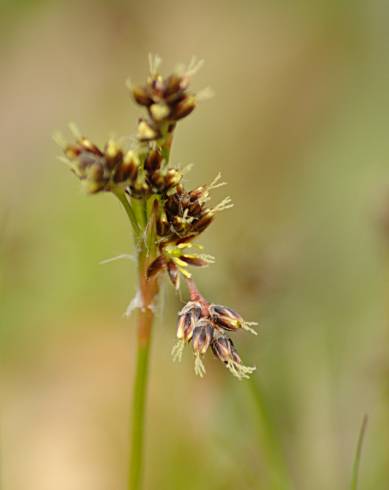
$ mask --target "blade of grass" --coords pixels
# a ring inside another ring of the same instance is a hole
[[[271,488],[274,490],[292,490],[293,486],[290,478],[289,473],[282,451],[277,431],[268,406],[264,395],[258,380],[252,379],[246,384],[249,388],[251,396],[255,404],[255,408],[257,427],[261,440],[261,444],[266,456],[271,478]]]
[[[350,488],[350,490],[357,490],[358,484],[358,479],[360,463],[363,443],[366,430],[368,421],[368,416],[365,414],[363,418],[359,434],[355,455],[353,464],[352,477]]]

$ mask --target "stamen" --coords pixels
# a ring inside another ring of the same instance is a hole
[[[210,87],[206,87],[198,92],[196,95],[196,100],[199,101],[205,101],[210,99],[214,97],[215,95],[215,94],[214,90]]]
[[[77,140],[81,140],[82,139],[82,135],[78,127],[74,122],[70,122],[68,125],[69,129],[72,134]]]
[[[162,58],[158,55],[157,54],[153,55],[154,54],[149,53],[148,57],[149,63],[150,74],[152,75],[156,75],[158,72],[158,70],[162,62]]]
[[[194,245],[190,242],[182,242],[175,246],[180,249],[190,248]]]
[[[181,362],[182,358],[183,351],[185,346],[185,341],[183,340],[179,340],[173,347],[171,351],[172,358],[173,362]]]
[[[215,257],[211,255],[207,254],[198,254],[197,256],[202,259],[207,261],[210,265],[211,264],[215,263]]]
[[[131,92],[133,88],[133,84],[130,78],[127,78],[125,82],[126,87],[127,87]]]
[[[197,73],[204,63],[204,61],[203,59],[197,60],[198,59],[194,56],[193,56],[186,70],[186,76],[191,77]]]
[[[226,182],[219,182],[221,178],[221,172],[219,172],[212,182],[208,185],[207,186],[207,190],[211,190],[216,189],[223,186],[227,184]]]
[[[204,365],[200,357],[200,354],[196,354],[195,357],[195,361],[194,368],[195,374],[202,378],[203,378],[206,373],[206,370]]]
[[[60,156],[56,158],[60,161],[60,162],[65,164],[71,167],[72,169],[73,167],[73,165],[71,161],[67,158],[63,156]]]
[[[194,165],[194,163],[190,163],[184,166],[185,167],[180,168],[180,166],[179,166],[181,174],[185,175],[186,174],[189,172],[190,172]]]
[[[212,213],[220,212],[221,211],[232,208],[233,206],[233,204],[231,199],[228,195],[226,198],[213,208],[211,210]]]
[[[245,379],[249,379],[250,375],[256,370],[256,367],[251,367],[245,366],[236,362],[232,360],[228,360],[230,361],[227,361],[226,366],[233,375],[240,380]]]
[[[244,322],[241,324],[241,328],[253,334],[254,335],[258,335],[258,332],[250,327],[251,326],[255,326],[259,324],[256,322]]]
[[[52,136],[53,141],[61,148],[64,149],[66,149],[67,145],[67,143],[64,137],[61,132],[57,131],[55,131]]]
[[[134,261],[136,260],[134,256],[135,255],[125,254],[120,254],[120,255],[105,259],[99,262],[99,264],[106,264],[117,260],[124,259]]]

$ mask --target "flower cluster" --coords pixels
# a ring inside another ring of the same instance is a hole
[[[210,347],[215,356],[222,361],[232,374],[239,379],[247,378],[255,371],[255,367],[244,366],[231,339],[227,336],[227,332],[234,332],[241,329],[257,334],[257,332],[250,327],[257,324],[253,322],[246,322],[236,311],[223,305],[211,304],[199,293],[193,281],[187,280],[191,299],[178,314],[177,336],[178,340],[172,351],[173,361],[181,361],[182,355],[185,345],[192,343],[192,347],[195,358],[195,373],[202,378],[206,372],[202,359]]]
[[[161,272],[166,272],[175,288],[180,289],[180,278],[184,278],[192,296],[195,287],[188,266],[204,267],[214,262],[213,256],[202,253],[202,247],[192,243],[213,221],[217,213],[233,206],[228,196],[215,206],[210,205],[210,192],[224,185],[219,173],[211,183],[187,190],[182,182],[185,170],[169,164],[171,145],[176,124],[192,112],[201,98],[190,91],[190,80],[200,63],[192,62],[187,69],[180,68],[168,77],[163,77],[159,71],[160,58],[152,58],[150,62],[150,74],[145,85],[129,84],[130,93],[135,102],[146,110],[146,116],[139,119],[136,139],[129,148],[112,138],[102,148],[93,143],[72,124],[70,128],[75,138],[74,142],[68,143],[61,137],[56,137],[64,152],[62,159],[79,179],[88,193],[110,192],[117,196],[124,205],[133,225],[138,252],[145,249],[147,253],[145,280],[157,281]],[[201,359],[209,347],[234,375],[241,379],[248,376],[254,369],[243,366],[232,342],[225,332],[240,329],[250,330],[249,325],[234,311],[226,307],[210,304],[197,292],[196,297],[180,312],[178,332],[179,344],[174,350],[175,358],[180,357],[184,344],[191,342],[196,357],[196,373],[202,375],[205,371]]]
[[[197,62],[194,58],[187,69],[181,68],[177,69],[176,72],[165,78],[159,72],[159,66],[162,60],[158,57],[150,59],[150,75],[145,85],[134,85],[129,82],[128,84],[133,97],[136,103],[146,108],[148,117],[139,119],[138,124],[138,132],[137,136],[140,141],[153,141],[158,140],[172,133],[177,122],[191,113],[194,109],[197,102],[197,98],[195,94],[189,92],[190,78],[200,67],[202,62]]]

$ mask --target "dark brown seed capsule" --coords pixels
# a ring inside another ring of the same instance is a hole
[[[237,352],[235,347],[231,339],[228,339],[230,346],[231,355],[234,362],[241,364],[242,362],[240,357]]]
[[[196,200],[202,197],[204,194],[205,189],[204,186],[201,186],[197,188],[190,191],[189,194],[191,200]]]
[[[166,215],[160,215],[162,216],[158,219],[156,224],[157,228],[157,232],[159,236],[166,236],[170,229],[170,226],[167,220]]]
[[[222,328],[226,330],[231,331],[235,330],[241,327],[244,322],[243,318],[236,312],[230,308],[222,305],[215,305],[211,304],[209,310],[215,323]]]
[[[166,266],[166,259],[161,255],[160,255],[151,263],[147,270],[147,278],[150,279],[163,270]]]
[[[200,257],[193,256],[187,255],[181,255],[179,258],[183,261],[190,265],[199,267],[203,267],[208,265],[208,261]]]
[[[189,205],[189,209],[190,215],[197,218],[200,217],[203,211],[202,207],[198,200],[197,200]]]
[[[172,222],[173,220],[173,226],[176,231],[176,232],[181,233],[185,231],[186,225],[185,221],[179,216],[174,216]]]
[[[192,338],[193,330],[193,321],[192,316],[189,312],[185,315],[181,315],[178,320],[177,329],[177,337],[178,339],[182,339],[188,341]]]
[[[176,74],[172,74],[167,78],[166,79],[164,83],[163,94],[164,98],[165,98],[175,93],[181,89],[181,84],[183,80],[182,77]]]
[[[147,156],[145,160],[144,167],[147,172],[151,174],[160,168],[162,160],[162,156],[160,152],[157,150],[151,150]]]
[[[218,357],[222,362],[226,363],[230,360],[232,355],[231,352],[231,346],[232,342],[227,337],[223,336],[219,336],[212,341],[211,346],[212,350],[216,357]]]
[[[167,190],[177,185],[180,181],[182,177],[182,174],[175,169],[169,169],[166,174],[164,179],[164,183],[166,190]]]
[[[175,240],[175,243],[178,245],[182,243],[185,243],[190,241],[196,235],[188,235],[184,237],[181,237]]]
[[[172,110],[173,111],[175,110],[174,109],[178,104],[186,99],[187,95],[185,91],[186,90],[178,90],[178,91],[165,98],[165,102],[169,105]]]
[[[137,165],[133,162],[129,161],[131,162],[123,162],[116,170],[114,176],[114,181],[117,183],[124,182],[128,180],[134,181],[137,177],[138,169]]]
[[[94,144],[88,139],[84,137],[83,136],[79,142],[84,149],[93,153],[99,156],[103,156],[103,152]]]
[[[116,149],[110,150],[108,147],[108,151],[106,153],[105,157],[106,165],[109,170],[111,170],[120,165],[123,161],[123,153],[120,149],[114,150]]]
[[[210,307],[211,312],[216,315],[227,316],[240,321],[243,321],[241,315],[234,310],[226,306],[222,305],[212,304]]]
[[[160,171],[156,170],[148,176],[147,180],[156,191],[157,192],[161,192],[164,188],[164,178]]]
[[[185,117],[191,113],[195,107],[196,103],[195,97],[193,96],[187,96],[187,97],[175,105],[172,109],[171,118],[176,121]]]
[[[198,233],[200,233],[206,229],[211,223],[213,221],[214,215],[211,211],[206,211],[200,218],[200,219],[193,224],[192,229]]]
[[[149,106],[153,103],[153,100],[151,96],[150,91],[147,87],[137,86],[133,86],[131,89],[134,100],[140,105],[148,107]]]
[[[201,325],[194,328],[193,333],[192,342],[193,352],[200,354],[205,354],[208,349],[212,339],[213,333],[213,328],[210,322],[206,320],[200,320]]]

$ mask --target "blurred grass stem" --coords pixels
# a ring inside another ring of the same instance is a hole
[[[366,430],[367,426],[368,418],[366,413],[363,418],[362,423],[359,434],[358,439],[355,456],[353,465],[352,478],[350,488],[350,490],[357,490],[358,484],[358,479],[360,463],[363,443]]]
[[[259,383],[256,379],[252,378],[247,384],[252,399],[253,399],[255,406],[257,428],[269,467],[270,476],[271,480],[269,488],[273,490],[292,490],[293,486],[289,476],[289,472],[284,459],[277,432],[268,407],[265,401],[265,397]]]
[[[137,250],[138,274],[138,288],[140,299],[137,322],[137,346],[135,376],[133,388],[131,419],[130,452],[128,490],[140,490],[142,482],[144,434],[149,365],[149,357],[154,317],[154,305],[156,296],[158,292],[158,284],[156,279],[147,279],[147,270],[149,265],[155,258],[155,248],[149,245],[155,243],[155,231],[153,226],[147,226],[147,223],[153,223],[147,210],[147,204],[145,200],[133,200],[129,202],[124,192],[117,192],[116,195],[123,205],[133,228]]]

